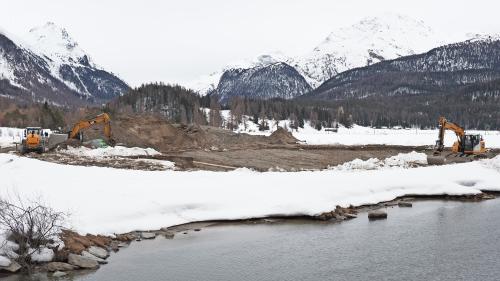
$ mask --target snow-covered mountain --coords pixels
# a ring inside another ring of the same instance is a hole
[[[48,23],[42,26],[31,29],[23,39],[19,39],[4,32],[0,32],[0,81],[0,95],[7,96],[16,96],[20,99],[33,100],[37,101],[48,100],[58,104],[91,103],[99,103],[104,102],[122,94],[129,89],[128,85],[115,75],[104,70],[92,62],[89,55],[79,47],[78,43],[72,39],[66,30],[57,26],[53,23]]]
[[[446,45],[433,49],[428,52],[416,55],[408,56],[342,72],[324,83],[313,91],[303,96],[303,98],[319,100],[340,100],[365,99],[369,97],[395,97],[430,96],[434,97],[446,94],[454,97],[450,99],[444,99],[446,106],[461,104],[471,99],[460,97],[466,94],[474,93],[484,97],[490,96],[496,102],[499,95],[497,86],[500,79],[500,41],[494,37],[485,37],[481,36],[463,42]],[[486,114],[486,103],[480,106],[482,114]],[[469,110],[474,112],[471,105]],[[493,111],[499,111],[496,107]]]
[[[257,66],[251,63],[271,64],[278,61],[287,63],[295,68],[314,89],[325,81],[339,73],[353,68],[366,66],[381,61],[424,52],[436,47],[449,43],[465,40],[466,36],[459,38],[454,38],[437,33],[423,22],[409,17],[395,14],[384,14],[379,16],[366,18],[352,25],[340,28],[332,32],[318,45],[309,52],[301,56],[292,57],[281,54],[277,55],[273,54],[260,56],[256,60],[248,62],[246,66],[242,66],[238,68],[251,68]],[[202,94],[206,93],[207,89],[212,89],[216,87],[221,76],[227,70],[234,69],[232,65],[213,73],[189,85]],[[266,61],[259,58],[272,58]]]
[[[239,96],[260,99],[281,98],[290,99],[306,93],[313,90],[304,78],[294,68],[283,62],[276,62],[271,64],[267,63],[250,68],[245,68],[232,69],[225,71],[220,80],[217,87],[213,92],[219,96],[221,101],[228,101],[230,97]]]
[[[214,90],[218,87],[219,82],[224,73],[228,71],[233,71],[239,69],[249,69],[268,66],[280,62],[286,62],[290,60],[290,58],[279,52],[271,52],[271,53],[259,56],[255,58],[250,59],[246,59],[230,63],[222,69],[218,71],[202,76],[198,79],[189,83],[187,83],[187,87],[196,91],[201,95],[204,95]]]
[[[353,25],[335,30],[322,42],[309,53],[290,62],[309,82],[315,88],[325,81],[339,73],[354,68],[369,65],[385,60],[426,52],[431,49],[453,41],[452,37],[447,39],[437,33],[423,22],[406,16],[391,14],[385,14],[381,16],[366,18]]]

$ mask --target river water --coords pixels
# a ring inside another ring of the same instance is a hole
[[[76,277],[71,280],[86,281],[135,281],[139,280],[158,281],[173,280],[177,281],[190,280],[218,281],[233,280],[299,280],[303,281],[332,280],[500,280],[500,199],[476,203],[429,201],[415,202],[413,208],[388,208],[388,220],[368,221],[366,213],[362,213],[359,218],[338,224],[328,223],[292,223],[218,226],[205,228],[200,232],[190,232],[186,235],[178,234],[172,241],[163,238],[135,243],[110,257],[109,264],[95,272]]]

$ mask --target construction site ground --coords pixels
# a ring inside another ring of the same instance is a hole
[[[202,170],[223,171],[241,168],[248,168],[260,171],[288,171],[319,170],[338,165],[357,159],[366,160],[370,158],[384,159],[402,153],[408,153],[412,151],[421,152],[431,156],[433,152],[432,143],[428,146],[401,146],[379,145],[352,146],[338,145],[325,145],[317,146],[302,144],[290,133],[283,129],[276,130],[270,137],[235,133],[225,129],[203,126],[172,125],[160,117],[150,116],[115,116],[112,124],[114,137],[119,144],[130,147],[153,148],[162,153],[162,155],[94,158],[64,154],[64,147],[42,154],[31,153],[26,156],[50,162],[73,165],[96,166],[143,170],[166,170],[165,161],[174,162],[176,170]],[[473,157],[458,157],[445,150],[442,155],[446,157],[446,164],[472,161]],[[88,140],[102,137],[102,132],[98,129],[90,129],[85,132],[85,138]],[[491,158],[500,154],[500,149],[489,151],[486,157]]]

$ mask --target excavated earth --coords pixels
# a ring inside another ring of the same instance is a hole
[[[413,151],[421,152],[431,155],[433,150],[431,146],[396,146],[374,145],[356,146],[328,145],[314,146],[301,144],[290,132],[280,128],[268,137],[237,133],[219,128],[204,126],[173,125],[161,117],[151,115],[129,116],[113,116],[112,127],[113,135],[118,144],[122,144],[130,147],[136,146],[145,148],[150,147],[162,152],[162,156],[136,157],[115,157],[100,159],[73,156],[62,153],[56,150],[42,155],[32,154],[28,156],[52,162],[76,165],[112,167],[128,169],[151,170],[164,170],[161,160],[174,161],[178,170],[212,170],[221,171],[244,167],[250,168],[260,171],[267,171],[271,170],[284,171],[316,170],[338,165],[357,159],[366,160],[370,158],[384,159],[402,153],[407,153]],[[442,154],[447,159],[446,163],[468,162],[473,160],[466,157],[457,157],[446,151]],[[98,127],[85,131],[84,139],[88,140],[102,137],[102,129]],[[500,154],[500,149],[490,151],[486,157],[490,158]]]

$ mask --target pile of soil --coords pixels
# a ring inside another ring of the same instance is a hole
[[[174,125],[169,122],[163,117],[155,115],[142,114],[144,115],[117,114],[112,117],[111,125],[113,136],[116,142],[127,146],[150,147],[162,152],[176,152],[188,150],[200,150],[223,151],[227,149],[238,149],[261,148],[278,145],[287,145],[296,144],[298,140],[294,138],[292,134],[281,128],[276,131],[269,137],[235,133],[224,129],[204,126],[192,125]],[[89,140],[103,137],[101,125],[89,129],[84,132],[84,139]]]
[[[203,130],[190,127],[182,128],[184,127],[177,128],[161,117],[149,115],[122,115],[113,117],[111,125],[113,137],[117,143],[121,143],[128,146],[149,147],[162,151],[198,148],[207,146],[207,138],[204,134]],[[102,138],[102,128],[92,128],[84,132],[86,140],[97,138]]]
[[[292,133],[288,131],[281,127],[280,126],[277,130],[270,135],[270,143],[273,144],[280,144],[284,145],[289,144],[295,144],[299,141],[292,134]]]

